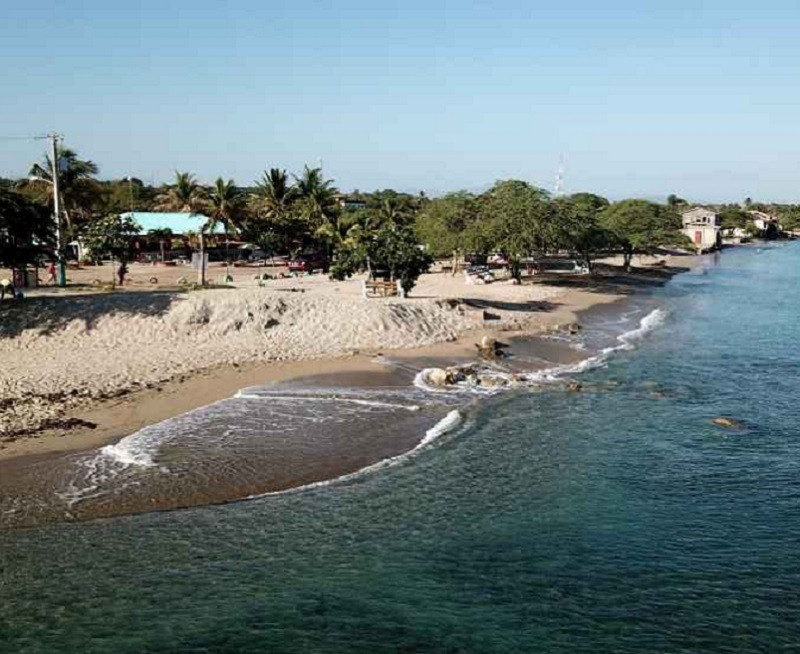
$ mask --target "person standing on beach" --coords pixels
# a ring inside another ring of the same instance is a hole
[[[57,283],[56,274],[56,266],[54,260],[49,263],[48,269],[48,284],[54,285]]]
[[[124,281],[128,270],[126,262],[122,262],[118,269],[117,273],[120,287],[124,285]]]

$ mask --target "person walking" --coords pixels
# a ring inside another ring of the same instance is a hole
[[[48,282],[49,284],[56,285],[57,281],[56,274],[56,264],[54,260],[50,262],[48,269],[48,275],[49,273]]]

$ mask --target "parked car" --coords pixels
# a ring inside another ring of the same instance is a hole
[[[323,254],[317,253],[307,253],[298,256],[292,259],[288,263],[289,272],[312,272],[315,270],[321,270],[325,273],[328,269],[328,259]]]

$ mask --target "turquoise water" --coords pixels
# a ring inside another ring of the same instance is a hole
[[[0,533],[0,652],[771,652],[800,650],[800,309],[797,302],[800,277],[800,243],[771,248],[727,250],[707,272],[678,276],[650,300],[667,311],[667,320],[633,351],[616,353],[605,367],[582,374],[582,380],[604,382],[588,393],[517,391],[485,400],[460,430],[443,437],[417,458],[347,483],[228,505]],[[742,419],[742,429],[725,429],[710,423],[717,416]]]

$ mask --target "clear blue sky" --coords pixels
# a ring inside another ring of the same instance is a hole
[[[672,191],[695,201],[752,198],[800,202],[800,5],[796,2],[737,0],[647,2],[586,0],[539,2],[340,1],[336,2],[205,1],[53,1],[5,3],[0,28],[0,137],[60,131],[80,154],[97,162],[105,179],[132,174],[156,183],[169,179],[174,169],[191,170],[206,182],[221,174],[247,185],[267,166],[295,169],[322,159],[325,171],[343,190],[392,187],[405,190],[481,189],[497,178],[519,177],[551,189],[561,152],[566,156],[566,191],[591,190],[611,196],[662,196]],[[44,151],[41,143],[0,140],[0,176],[20,176]]]

